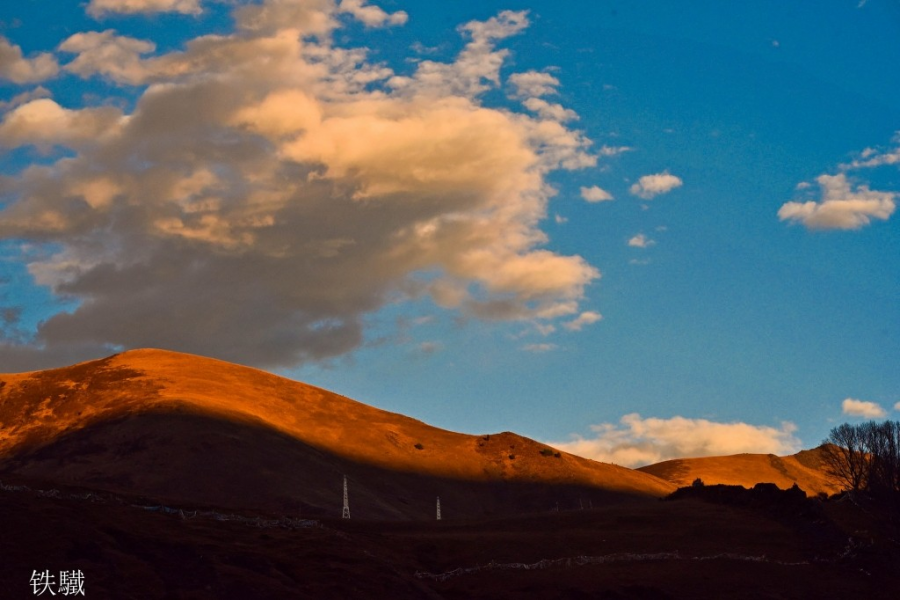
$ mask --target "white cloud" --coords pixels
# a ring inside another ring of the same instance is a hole
[[[845,415],[862,417],[867,418],[880,418],[886,415],[885,410],[878,404],[874,402],[855,399],[847,398],[842,401],[842,411]]]
[[[172,12],[186,14],[201,14],[200,0],[91,0],[87,8],[87,13],[94,17],[101,17],[108,13],[133,14],[143,13],[147,14],[165,12]]]
[[[602,156],[607,157],[615,156],[622,153],[629,152],[635,150],[631,147],[625,146],[613,146],[603,145],[600,149],[598,153]]]
[[[560,122],[564,122],[578,119],[578,115],[575,111],[566,108],[559,104],[554,103],[550,103],[540,98],[529,98],[522,103],[528,109],[539,114],[543,118]]]
[[[366,50],[334,46],[331,35],[342,22],[332,0],[269,0],[235,9],[235,33],[196,37],[181,51],[158,54],[153,41],[123,37],[111,31],[74,34],[59,49],[76,55],[64,68],[82,77],[103,76],[122,86],[143,86],[130,113],[106,106],[69,109],[48,98],[31,99],[7,113],[0,124],[0,142],[8,147],[65,145],[74,152],[52,164],[35,165],[4,183],[10,201],[0,213],[0,238],[49,243],[45,253],[20,257],[32,273],[56,293],[81,301],[75,310],[50,317],[40,325],[35,340],[50,354],[77,347],[166,347],[264,366],[288,365],[347,353],[362,344],[364,317],[390,302],[430,296],[437,305],[475,318],[551,322],[576,316],[586,288],[600,273],[579,256],[568,256],[545,249],[548,235],[539,228],[553,193],[546,176],[553,171],[594,165],[587,138],[550,116],[490,107],[483,92],[502,89],[501,68],[507,53],[496,45],[527,27],[526,13],[505,11],[487,21],[466,23],[459,30],[469,39],[454,61],[422,61],[410,76],[400,77],[384,66],[367,61]],[[16,350],[0,348],[4,362]]]
[[[674,189],[683,185],[683,181],[679,177],[672,175],[667,172],[660,173],[642,176],[638,181],[629,188],[631,194],[647,200],[659,195],[667,193]]]
[[[581,197],[588,202],[594,203],[596,202],[609,201],[614,199],[610,193],[597,186],[592,186],[590,187],[581,187],[580,190]]]
[[[537,98],[542,96],[556,94],[560,81],[553,76],[547,73],[532,71],[521,73],[515,73],[509,76],[509,80],[515,89],[515,96],[523,98]]]
[[[900,402],[898,402],[894,404],[894,410],[900,411]]]
[[[535,343],[533,344],[529,344],[522,346],[522,350],[534,353],[543,353],[553,351],[559,347],[555,344],[549,343]]]
[[[556,327],[553,325],[548,323],[546,324],[538,322],[534,323],[535,331],[541,335],[544,336],[550,335],[556,331]]]
[[[785,455],[796,452],[800,447],[800,441],[793,435],[797,428],[794,424],[786,422],[777,427],[753,425],[741,422],[725,423],[714,422],[704,419],[691,419],[678,416],[668,419],[642,418],[637,412],[623,416],[619,424],[603,424],[590,426],[594,436],[587,439],[577,435],[573,441],[559,443],[550,441],[550,445],[574,454],[600,461],[614,463],[630,467],[636,467],[676,458],[731,455],[741,453],[755,453]]]
[[[647,238],[645,234],[639,233],[628,240],[628,246],[642,248],[646,248],[655,244],[656,243],[654,240]]]
[[[58,64],[56,58],[51,53],[42,53],[32,58],[25,58],[20,47],[11,43],[5,38],[0,35],[0,80],[4,79],[19,84],[41,82],[56,76],[58,72]]]
[[[809,229],[858,229],[870,223],[872,218],[887,220],[895,210],[897,193],[871,190],[864,184],[857,185],[854,189],[843,172],[833,176],[823,174],[816,179],[822,191],[822,202],[787,202],[778,211],[779,220],[799,222]]]
[[[866,148],[857,159],[848,164],[839,165],[842,170],[867,169],[890,165],[900,165],[900,132],[897,132],[894,137],[894,142],[898,144],[897,146],[883,151],[875,148]]]
[[[470,96],[482,93],[500,84],[500,68],[508,55],[508,51],[495,49],[495,42],[522,32],[529,24],[526,11],[512,11],[506,10],[484,22],[474,21],[462,25],[458,30],[471,39],[454,62],[448,63],[426,60],[419,61],[416,73],[411,77],[395,76],[388,81],[389,85],[400,93],[408,87],[419,95],[431,95],[435,96],[458,95]]]
[[[585,326],[599,321],[603,318],[600,313],[593,311],[584,311],[576,319],[563,323],[563,327],[571,331],[580,331]]]
[[[402,25],[406,23],[408,19],[408,14],[404,11],[398,11],[389,14],[379,7],[372,5],[368,5],[365,0],[341,0],[339,7],[339,12],[351,14],[354,18],[361,22],[367,27],[381,27],[386,24],[391,25]]]

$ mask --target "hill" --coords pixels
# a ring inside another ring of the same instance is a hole
[[[690,485],[698,477],[707,485],[721,484],[738,485],[750,488],[759,483],[773,483],[785,490],[796,484],[810,496],[821,493],[834,494],[841,490],[826,475],[820,449],[802,451],[793,455],[780,457],[770,454],[739,454],[730,456],[678,459],[670,460],[639,468],[638,470],[666,480],[680,487]]]
[[[350,479],[351,514],[355,517],[385,519],[433,518],[435,497],[440,495],[445,518],[506,514],[603,503],[627,497],[652,498],[669,494],[676,486],[651,475],[558,452],[535,441],[509,432],[477,436],[445,431],[404,416],[381,410],[328,391],[254,369],[203,357],[159,350],[136,350],[65,368],[0,376],[0,472],[36,480],[163,498],[172,502],[283,511],[313,516],[340,514],[343,474]]]

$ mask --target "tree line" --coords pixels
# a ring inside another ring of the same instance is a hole
[[[900,421],[887,421],[880,423],[872,421],[856,425],[843,424],[832,429],[821,449],[828,473],[846,490],[856,492],[866,492],[874,496],[882,496],[896,498],[900,495]]]

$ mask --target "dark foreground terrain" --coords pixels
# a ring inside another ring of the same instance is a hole
[[[666,501],[647,499],[617,505],[479,521],[378,522],[357,520],[302,520],[296,516],[242,513],[209,507],[168,507],[147,499],[73,488],[55,489],[34,481],[4,479],[0,495],[0,598],[36,598],[29,582],[33,571],[82,571],[86,598],[122,599],[317,598],[896,598],[900,588],[896,544],[872,519],[872,515],[850,501],[809,502],[801,507],[767,505],[758,501],[722,501],[723,494]]]

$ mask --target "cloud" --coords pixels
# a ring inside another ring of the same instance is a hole
[[[585,326],[599,321],[603,318],[600,313],[593,311],[584,311],[576,319],[563,323],[563,327],[571,331],[580,331]]]
[[[870,223],[872,219],[887,220],[895,210],[897,193],[871,190],[864,183],[853,187],[844,172],[833,176],[824,174],[816,179],[822,191],[822,202],[787,202],[778,211],[779,220],[786,221],[799,222],[809,229],[838,229],[847,230],[858,229]]]
[[[900,402],[898,402],[893,405],[894,410],[900,411]]]
[[[648,200],[658,195],[667,193],[674,189],[683,185],[682,181],[679,177],[672,175],[667,172],[642,176],[638,181],[629,188],[629,192],[633,195]]]
[[[840,165],[840,169],[843,171],[863,169],[869,169],[892,165],[900,165],[900,131],[895,133],[893,140],[895,144],[895,147],[884,150],[876,148],[867,148],[861,152],[858,158],[849,163]]]
[[[559,104],[551,103],[539,98],[529,98],[522,103],[525,107],[541,116],[543,118],[560,122],[564,122],[578,119],[578,115],[575,111],[566,108]]]
[[[885,410],[877,403],[849,398],[842,400],[842,411],[845,415],[862,417],[871,419],[884,417],[886,414]]]
[[[108,13],[131,14],[147,14],[165,12],[172,12],[186,14],[201,14],[200,0],[91,0],[87,8],[87,13],[96,18],[101,17]]]
[[[137,85],[145,83],[152,78],[154,69],[151,64],[142,60],[141,56],[152,52],[157,48],[154,43],[125,36],[119,36],[112,29],[100,32],[75,33],[60,44],[59,51],[78,55],[63,67],[67,71],[85,77],[97,74],[103,75],[118,83]]]
[[[602,156],[607,157],[615,156],[622,153],[629,152],[635,150],[631,147],[625,146],[611,146],[603,145],[599,150],[598,154]]]
[[[628,240],[628,246],[642,248],[646,248],[655,244],[655,241],[646,237],[644,233],[639,233]]]
[[[610,193],[597,186],[592,186],[590,187],[581,187],[580,190],[581,197],[588,202],[594,203],[596,202],[609,201],[614,199]]]
[[[0,80],[4,79],[17,84],[33,83],[47,80],[57,75],[59,69],[56,58],[51,53],[42,53],[30,59],[24,57],[20,47],[11,43],[4,37],[0,36]]]
[[[0,146],[13,147],[24,145],[32,145],[42,148],[48,148],[58,144],[74,148],[95,144],[109,136],[114,136],[122,122],[122,114],[118,109],[111,107],[104,107],[75,110],[65,109],[50,98],[38,98],[21,105],[6,114],[0,124]]]
[[[367,27],[381,27],[386,24],[391,25],[402,25],[406,23],[408,19],[407,13],[401,10],[390,14],[377,6],[366,4],[366,0],[341,0],[339,7],[339,12],[351,14],[356,19],[361,22]]]
[[[521,349],[528,352],[537,353],[543,353],[553,351],[559,347],[555,344],[549,343],[536,343],[532,344],[523,345]]]
[[[235,32],[195,37],[179,51],[159,54],[153,41],[124,37],[110,31],[73,34],[59,48],[76,56],[65,68],[82,78],[102,76],[138,96],[129,113],[108,106],[66,107],[46,97],[30,100],[7,113],[0,124],[0,142],[6,146],[68,147],[66,157],[29,166],[3,183],[9,201],[0,214],[0,238],[41,247],[42,253],[20,255],[36,283],[78,303],[71,311],[50,316],[37,329],[33,346],[0,349],[3,357],[34,356],[34,347],[54,356],[100,354],[108,348],[165,347],[267,367],[286,366],[348,353],[363,343],[364,317],[391,303],[430,297],[436,305],[471,318],[549,323],[577,315],[586,289],[600,274],[581,257],[546,250],[547,234],[539,228],[553,193],[547,174],[596,164],[585,135],[548,116],[489,106],[483,94],[506,87],[500,74],[507,52],[496,46],[528,25],[526,13],[509,11],[458,28],[467,41],[458,56],[449,62],[422,61],[402,75],[367,59],[367,49],[334,46],[331,35],[342,25],[339,6],[329,0],[269,0],[235,9]]]
[[[548,442],[553,446],[571,453],[600,461],[635,467],[677,458],[731,455],[741,453],[757,453],[782,455],[794,453],[800,448],[800,441],[793,435],[797,426],[788,422],[782,423],[780,427],[760,426],[740,422],[720,423],[702,419],[691,419],[678,416],[669,419],[643,418],[636,412],[622,417],[619,424],[603,424],[590,426],[595,436],[588,438],[576,436],[572,442]]]
[[[425,341],[418,344],[416,348],[417,353],[424,356],[429,356],[434,354],[440,351],[444,347],[440,342],[432,341]]]
[[[557,94],[557,87],[561,84],[558,79],[547,73],[532,71],[520,73],[514,73],[509,78],[510,83],[515,87],[515,96],[523,98],[538,98],[542,96]]]
[[[36,99],[47,98],[52,95],[49,90],[48,90],[42,86],[38,86],[35,88],[16,95],[7,101],[0,101],[0,111],[7,111]]]

